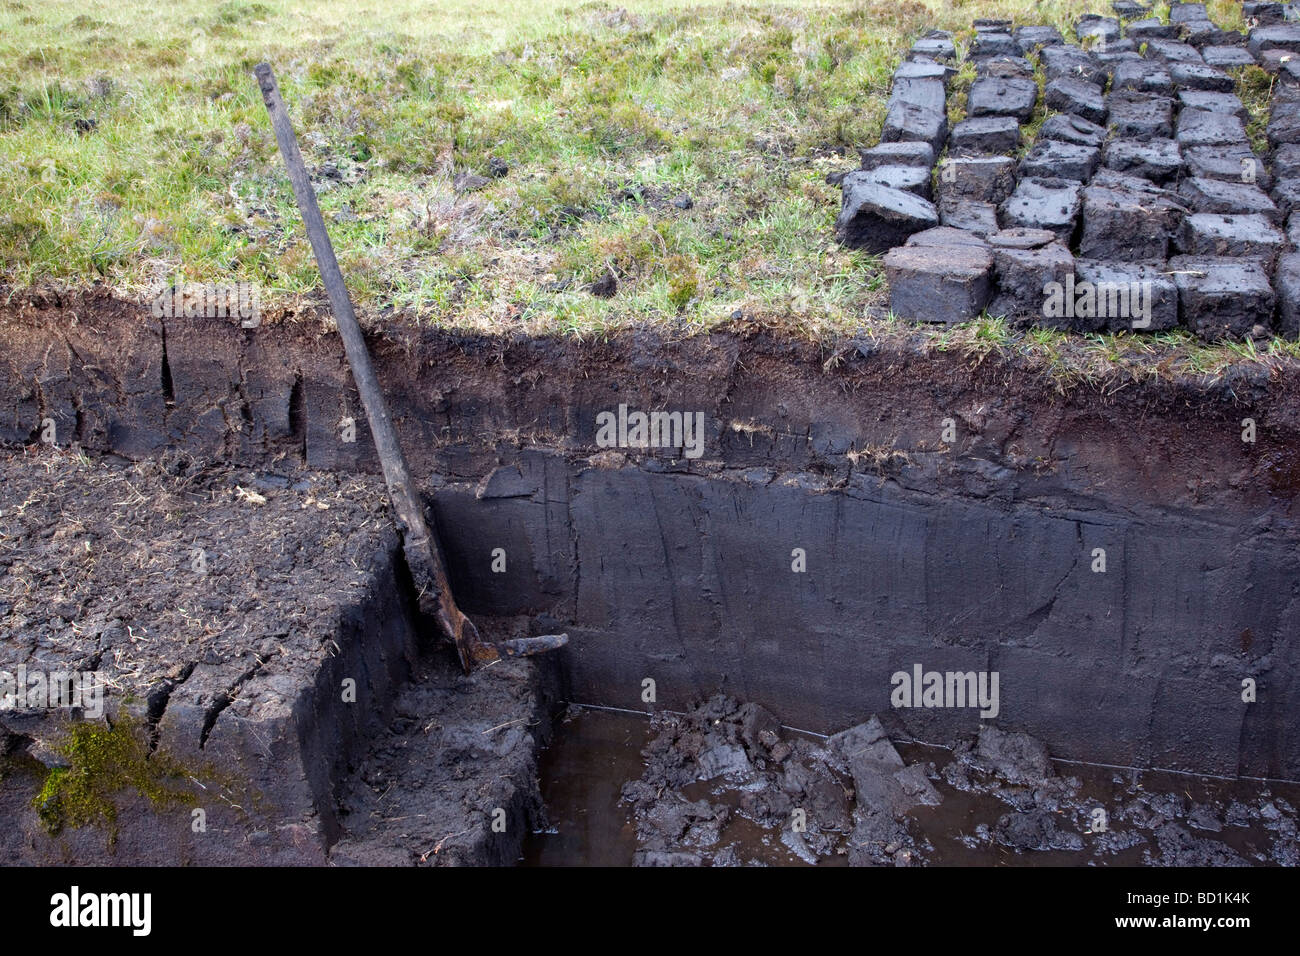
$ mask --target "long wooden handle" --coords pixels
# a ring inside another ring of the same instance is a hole
[[[439,542],[429,528],[382,393],[314,192],[271,67],[265,63],[255,66],[255,73],[337,324],[378,453],[390,500],[396,515],[407,561],[415,582],[422,610],[431,614],[448,637],[456,643],[464,667],[469,671],[473,651],[479,644],[476,628],[455,606]]]

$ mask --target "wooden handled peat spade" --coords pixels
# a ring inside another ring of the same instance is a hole
[[[525,656],[561,647],[569,641],[566,634],[531,637],[491,643],[483,642],[474,624],[458,609],[452,594],[440,544],[428,525],[382,393],[304,163],[271,67],[263,62],[254,69],[327,294],[375,442],[407,563],[415,585],[420,613],[435,622],[441,632],[455,644],[463,667],[468,674],[475,663],[489,662],[504,656]]]

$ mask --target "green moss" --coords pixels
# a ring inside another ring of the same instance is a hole
[[[669,276],[669,287],[668,298],[671,305],[679,312],[685,309],[688,303],[697,296],[699,282],[694,264],[683,256],[671,256],[666,264]]]
[[[216,22],[223,24],[231,24],[263,18],[272,13],[271,8],[265,4],[257,2],[247,3],[228,0],[217,6],[214,18]]]
[[[70,725],[65,739],[53,749],[68,760],[70,766],[50,770],[32,804],[47,832],[54,837],[68,827],[98,826],[107,830],[110,847],[116,840],[118,819],[116,797],[123,792],[134,791],[146,797],[153,807],[160,810],[197,805],[197,800],[189,782],[207,774],[186,769],[173,759],[157,753],[151,754],[143,730],[133,721],[123,719],[112,727],[90,722],[78,722]]]

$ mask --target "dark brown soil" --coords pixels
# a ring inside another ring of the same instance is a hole
[[[90,457],[55,448],[0,449],[0,671],[90,671],[105,685],[103,713],[22,706],[0,712],[0,806],[10,823],[0,837],[0,862],[204,863],[511,863],[539,811],[534,766],[536,724],[546,712],[532,665],[515,661],[465,678],[446,645],[419,642],[381,482],[370,476],[224,467],[179,453],[141,462]],[[135,740],[131,780],[109,779],[104,766],[66,748],[74,725],[95,727],[95,741]],[[68,795],[36,798],[58,775],[90,781],[90,823]],[[413,801],[419,821],[397,822],[390,817]],[[154,784],[176,788],[177,800],[160,805]],[[510,814],[502,834],[489,826],[496,807]],[[401,777],[402,786],[372,792],[368,785]],[[190,827],[193,809],[207,814],[202,831]]]
[[[545,813],[537,786],[537,749],[548,738],[553,697],[538,671],[546,671],[548,661],[502,660],[466,676],[449,654],[425,654],[414,676],[395,703],[395,715],[386,732],[375,736],[363,765],[339,799],[345,835],[330,851],[332,865],[446,866],[515,864],[527,833],[545,826]]]
[[[1236,363],[1214,378],[1181,371],[1179,349],[1153,345],[1147,354],[1100,368],[1084,382],[1060,377],[1043,357],[969,346],[943,350],[919,334],[838,334],[814,341],[744,323],[684,337],[662,330],[622,331],[600,339],[469,334],[412,326],[397,316],[381,316],[370,342],[406,451],[416,471],[479,478],[507,452],[541,444],[581,457],[596,452],[594,415],[626,401],[631,407],[701,409],[708,417],[707,455],[689,467],[704,474],[718,462],[812,471],[837,476],[885,471],[938,493],[981,495],[991,468],[1023,475],[1023,494],[1048,477],[1074,495],[1168,508],[1210,508],[1238,512],[1279,506],[1293,517],[1300,492],[1300,363],[1280,358]],[[154,320],[143,307],[102,293],[63,298],[41,295],[11,298],[0,310],[0,437],[33,442],[46,415],[58,422],[61,439],[134,457],[180,446],[194,453],[260,464],[284,455],[318,469],[377,471],[372,445],[338,340],[319,312],[275,317],[252,331],[223,320]],[[339,442],[338,421],[349,414],[357,420],[356,441]],[[1258,425],[1254,443],[1241,441],[1244,417]],[[946,419],[956,425],[955,441],[941,441]],[[1062,344],[1067,353],[1087,343]]]
[[[179,685],[200,664],[229,674],[229,696],[254,673],[295,673],[320,661],[337,635],[339,609],[355,602],[367,583],[369,559],[390,532],[383,485],[371,476],[234,470],[179,454],[134,463],[112,458],[92,460],[61,449],[0,450],[0,666],[95,669],[107,682],[118,705],[146,700],[169,679]]]
[[[801,726],[830,731],[877,711],[888,673],[935,653],[985,655],[1007,671],[1018,719],[1072,758],[1286,777],[1297,766],[1288,734],[1294,548],[1300,511],[1300,366],[1281,359],[1240,363],[1212,381],[1157,366],[1169,355],[1070,385],[1022,353],[939,348],[921,337],[801,339],[744,324],[683,338],[643,329],[594,340],[473,335],[419,328],[393,318],[370,342],[414,473],[429,488],[458,598],[472,612],[527,615],[574,638],[560,658],[570,700],[624,707],[648,674],[660,682],[665,707],[720,689],[768,704]],[[43,418],[55,420],[61,446],[149,460],[159,479],[141,492],[168,505],[127,531],[135,498],[105,484],[102,520],[70,476],[39,521],[19,532],[41,575],[1,594],[0,623],[20,614],[23,655],[88,619],[111,667],[129,623],[121,660],[162,747],[174,742],[266,772],[285,755],[256,749],[254,727],[295,743],[294,825],[282,841],[338,862],[510,860],[515,837],[540,819],[528,784],[497,790],[476,778],[433,796],[424,766],[462,765],[526,776],[537,736],[511,737],[509,727],[547,696],[522,677],[485,690],[421,660],[377,480],[339,477],[376,472],[377,462],[340,345],[317,315],[281,316],[252,331],[215,320],[154,321],[137,305],[93,294],[70,300],[16,298],[0,312],[0,440],[37,442]],[[619,406],[700,411],[708,425],[703,458],[598,446],[596,414]],[[809,579],[789,575],[789,538],[828,547]],[[86,537],[111,573],[78,591]],[[165,622],[138,620],[166,653],[131,652],[137,606]],[[338,704],[338,682],[356,673],[369,692],[362,710]],[[1092,577],[1085,558],[1097,537],[1112,550],[1110,577]],[[1236,706],[1241,674],[1262,677],[1260,707]],[[203,590],[186,584],[195,540],[206,545]],[[483,570],[487,543],[510,551],[510,574]],[[43,486],[31,476],[4,491],[12,509]],[[506,811],[508,841],[481,837],[496,809]],[[949,582],[937,604],[917,581]],[[356,441],[340,440],[339,421],[356,418]],[[72,507],[85,527],[57,535]],[[446,713],[437,735],[415,716]],[[771,547],[780,550],[782,577],[770,578]],[[1242,442],[1243,418],[1256,422],[1256,441]],[[392,709],[415,666],[420,678]]]

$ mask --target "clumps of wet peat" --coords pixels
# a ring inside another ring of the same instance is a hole
[[[1035,737],[984,727],[976,742],[963,741],[953,748],[953,759],[942,770],[943,785],[972,796],[1006,805],[993,823],[981,822],[957,839],[969,849],[987,848],[1003,852],[1062,851],[1061,862],[1163,866],[1243,866],[1268,863],[1296,866],[1300,861],[1295,808],[1287,800],[1249,781],[1232,782],[1182,777],[1183,785],[1156,772],[1103,773],[1101,768],[1079,767],[1093,779],[1056,775],[1046,748]],[[1224,791],[1251,792],[1248,803]]]
[[[718,695],[682,714],[657,714],[652,724],[657,733],[644,752],[647,767],[642,777],[624,786],[623,797],[634,809],[639,846],[635,861],[639,865],[754,865],[783,862],[774,840],[799,859],[812,865],[829,858],[846,857],[851,865],[911,864],[918,848],[900,819],[911,806],[940,801],[929,779],[934,770],[918,763],[907,767],[875,719],[822,742],[784,733],[776,716],[761,706]],[[732,839],[732,822],[749,821],[764,832],[747,850]]]
[[[1074,865],[1237,866],[1260,864],[1300,865],[1295,806],[1255,783],[1216,781],[1080,767],[1078,776],[1058,775],[1044,743],[1029,735],[983,726],[975,740],[959,741],[941,770],[924,758],[940,749],[891,743],[878,717],[822,740],[783,730],[777,717],[762,706],[716,695],[679,714],[657,714],[651,721],[653,736],[643,752],[645,773],[622,788],[623,802],[631,807],[637,837],[636,866],[835,864],[858,866],[1049,862]],[[1161,789],[1145,790],[1144,778]]]
[[[943,770],[943,780],[956,790],[990,796],[1010,806],[1011,812],[1000,815],[995,826],[978,825],[973,838],[967,838],[968,847],[990,842],[1014,850],[1056,850],[1083,851],[1084,845],[1081,833],[1089,827],[1089,821],[1079,801],[1081,781],[1074,777],[1060,778],[1053,770],[1048,752],[1041,742],[1025,734],[1002,732],[993,728],[985,728],[974,745],[966,741],[954,748],[954,758]]]

